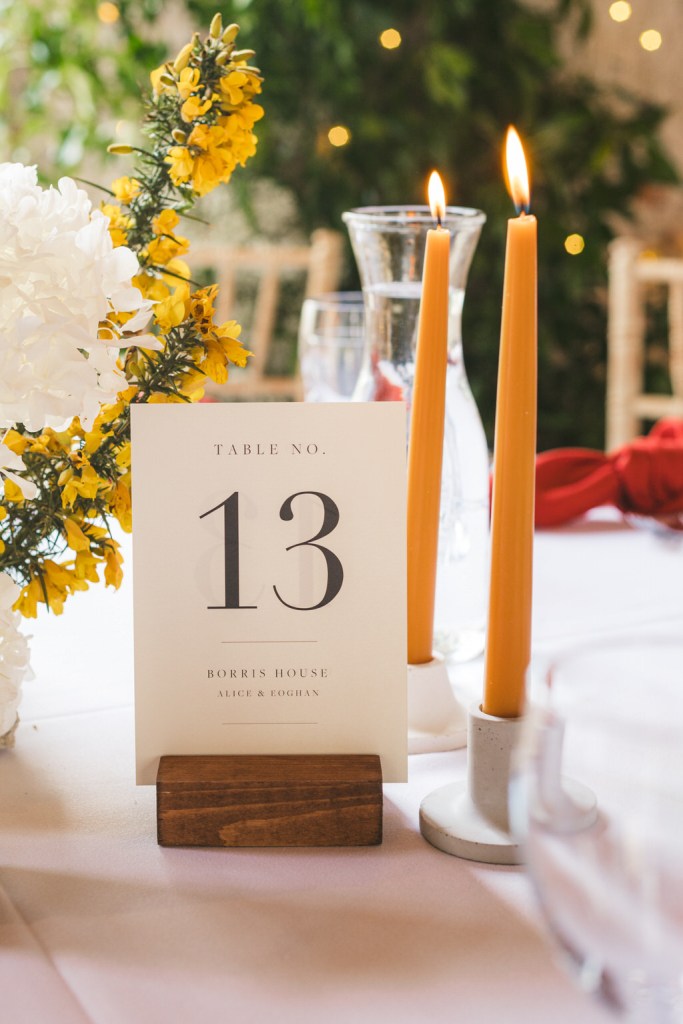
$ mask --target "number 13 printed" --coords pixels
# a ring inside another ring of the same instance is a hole
[[[315,491],[301,491],[289,496],[281,506],[279,514],[282,521],[291,522],[294,518],[293,503],[296,498],[305,495],[311,495],[319,499],[323,507],[323,522],[319,532],[309,539],[287,546],[286,552],[302,547],[311,547],[317,549],[325,559],[327,574],[326,588],[322,598],[317,604],[303,607],[289,603],[273,584],[273,591],[280,602],[290,609],[306,611],[319,609],[331,603],[340,592],[344,577],[342,564],[337,555],[328,548],[316,542],[332,533],[339,523],[340,516],[338,506],[328,495]],[[255,609],[257,605],[240,605],[239,529],[239,491],[234,491],[227,499],[200,515],[201,520],[223,508],[224,559],[224,604],[206,607],[211,610]]]

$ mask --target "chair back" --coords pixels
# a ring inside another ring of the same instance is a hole
[[[229,382],[225,386],[207,385],[207,393],[226,401],[235,398],[287,398],[297,400],[302,399],[302,388],[298,369],[292,374],[275,374],[267,372],[274,341],[277,336],[277,318],[279,301],[284,288],[297,277],[303,278],[303,298],[338,289],[342,271],[343,241],[341,233],[326,229],[319,229],[312,233],[309,245],[254,244],[235,247],[216,243],[199,243],[192,246],[189,257],[193,271],[209,267],[219,288],[216,315],[219,322],[233,318],[240,276],[247,275],[256,280],[256,291],[249,321],[243,324],[243,339],[253,356],[244,370],[231,369]]]
[[[641,433],[643,421],[655,421],[664,416],[683,416],[683,258],[651,258],[644,255],[642,243],[632,238],[617,238],[610,244],[608,274],[608,343],[606,409],[606,449],[611,450],[631,440]],[[656,284],[667,288],[668,354],[671,394],[655,394],[646,392],[644,378],[648,295]]]

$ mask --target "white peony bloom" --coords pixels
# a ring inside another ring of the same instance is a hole
[[[28,640],[19,630],[20,614],[12,612],[11,607],[21,590],[6,573],[0,573],[0,746],[3,736],[11,730],[15,724],[21,695],[21,686],[25,679],[32,677],[29,658],[30,654]]]
[[[69,178],[61,178],[57,188],[40,188],[35,167],[6,163],[0,165],[0,426],[23,422],[29,430],[39,430],[44,426],[61,427],[77,414],[86,425],[92,420],[102,402],[111,401],[126,382],[116,365],[120,339],[107,343],[98,339],[98,327],[113,311],[136,313],[136,323],[144,320],[151,306],[130,283],[140,266],[134,253],[126,247],[114,247],[108,230],[109,219],[93,207],[86,193]]]

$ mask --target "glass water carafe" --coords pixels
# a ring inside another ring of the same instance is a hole
[[[468,272],[485,217],[481,211],[449,206],[443,224],[451,233],[448,363],[434,641],[435,650],[458,661],[476,657],[483,651],[488,587],[489,537],[489,456],[483,426],[467,380],[462,349],[461,318]],[[404,400],[410,417],[422,272],[427,230],[436,225],[428,207],[362,207],[344,214],[360,275],[366,310],[366,352],[353,398],[360,401]]]

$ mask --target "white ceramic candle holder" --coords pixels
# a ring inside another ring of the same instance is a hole
[[[445,852],[465,859],[494,864],[511,865],[522,863],[520,847],[510,834],[508,814],[508,788],[511,754],[522,725],[523,718],[499,718],[485,714],[477,704],[470,709],[468,720],[468,781],[450,784],[433,791],[422,803],[420,811],[420,826],[422,834],[432,845]]]
[[[467,744],[467,712],[457,700],[452,690],[444,660],[435,654],[430,662],[416,665],[408,665],[408,750],[410,754],[435,752],[459,749]]]

